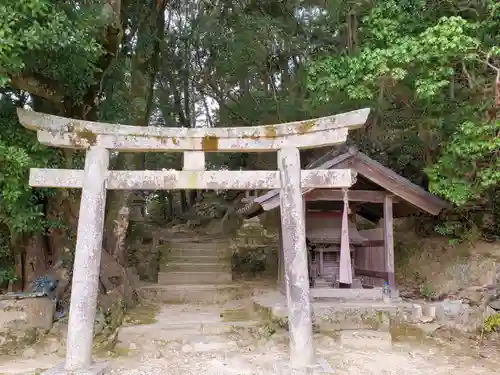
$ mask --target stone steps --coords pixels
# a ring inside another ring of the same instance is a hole
[[[229,246],[229,241],[222,241],[212,240],[208,238],[200,241],[196,240],[172,240],[167,242],[170,248],[179,247],[191,247],[214,248],[212,249],[227,247]]]
[[[185,256],[180,255],[176,255],[174,256],[169,256],[168,258],[168,262],[175,263],[218,263],[222,260],[216,255],[183,255]],[[228,263],[230,262],[226,262],[224,263]]]
[[[187,263],[175,262],[171,262],[160,267],[160,272],[197,272],[201,270],[204,272],[212,272],[216,273],[223,272],[231,272],[231,268],[229,264],[217,263],[216,262],[210,263],[199,263],[191,262]]]
[[[169,250],[168,254],[166,255],[166,259],[171,259],[171,257],[202,257],[206,256],[211,257],[222,258],[220,259],[227,258],[229,262],[229,256],[228,251],[224,250],[218,250],[199,248],[175,248]]]
[[[232,282],[231,257],[231,251],[229,245],[230,240],[213,238],[204,235],[184,233],[181,235],[173,234],[165,243],[165,252],[162,257],[163,260],[158,275],[158,285],[205,285],[210,284],[217,285]],[[174,300],[185,300],[190,293],[184,291],[181,293],[174,293]],[[195,286],[193,296],[200,294]],[[170,290],[167,294],[172,294]]]
[[[158,284],[162,285],[185,284],[221,284],[228,283],[232,281],[232,272],[201,272],[197,271],[189,272],[164,272],[160,271],[158,274]]]
[[[179,304],[187,303],[202,304],[211,304],[224,303],[232,300],[236,300],[253,294],[253,288],[243,287],[239,285],[227,284],[220,284],[216,285],[206,284],[191,284],[185,285],[181,284],[165,285],[152,284],[140,287],[137,291],[141,300],[158,303]]]
[[[122,327],[119,332],[118,340],[122,342],[132,341],[131,338],[132,336],[136,342],[145,337],[153,338],[154,340],[163,341],[185,340],[187,339],[196,340],[210,336],[221,335],[232,332],[236,329],[249,329],[258,325],[259,321],[244,321],[242,322],[233,322],[189,323],[174,323],[166,325],[162,324],[161,329],[156,325],[149,325]]]
[[[208,236],[203,236],[184,234],[180,236],[176,234],[167,241],[171,244],[183,244],[200,243],[205,244],[203,243],[208,243],[216,245],[227,245],[229,240],[225,239],[215,238]]]
[[[239,331],[253,331],[259,326],[259,322],[252,313],[251,306],[244,302],[232,301],[227,303],[216,305],[174,304],[163,305],[157,313],[155,321],[149,324],[144,324],[123,326],[118,333],[118,346],[133,349],[141,348],[155,342],[172,343],[179,342],[186,347],[186,351],[200,351],[223,350],[229,344],[228,349],[237,349],[234,342],[228,340],[227,334]],[[134,322],[134,310],[128,313]],[[142,316],[140,310],[137,316]]]

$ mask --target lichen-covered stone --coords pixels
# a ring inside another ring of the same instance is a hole
[[[6,300],[0,301],[0,354],[13,354],[36,342],[39,335],[51,329],[53,324],[53,318],[55,310],[55,304],[48,298],[30,298],[19,300]]]
[[[278,150],[283,147],[292,145],[297,148],[325,146],[345,142],[349,129],[363,126],[369,114],[370,109],[363,109],[326,117],[282,124],[250,127],[216,128],[189,128],[137,127],[76,120],[18,109],[18,116],[22,125],[38,132],[38,139],[42,144],[59,147],[84,148],[94,146],[123,151],[217,151],[221,152]]]

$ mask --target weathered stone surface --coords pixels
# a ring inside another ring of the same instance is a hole
[[[411,313],[411,305],[403,302],[388,304],[382,302],[366,301],[360,301],[356,302],[338,302],[334,304],[322,302],[314,302],[312,305],[314,323],[319,327],[321,332],[329,332],[345,330],[376,330],[387,331],[389,325],[397,325],[408,321]],[[278,291],[253,297],[255,308],[261,313],[264,318],[286,319],[287,315],[286,298]]]
[[[0,327],[8,326],[14,322],[20,323],[26,327],[37,328],[45,330],[49,330],[52,328],[55,309],[54,303],[48,298],[28,298],[30,299],[12,300],[8,300],[0,301]]]
[[[169,150],[182,151],[224,151],[233,152],[278,150],[286,146],[301,148],[320,147],[345,142],[348,130],[363,126],[369,114],[369,108],[321,118],[275,125],[247,127],[221,128],[185,128],[141,127],[82,121],[18,109],[18,116],[22,125],[38,132],[38,140],[43,144],[59,147],[78,148],[86,148],[97,145],[104,148],[126,151],[165,151]]]
[[[122,273],[123,269],[121,265],[117,262],[115,258],[107,252],[103,250],[101,255],[100,274],[100,281],[104,287],[106,291],[112,290],[124,282]]]
[[[494,300],[490,302],[489,302],[488,306],[493,309],[497,311],[500,311],[500,301],[499,299],[495,299],[497,300]]]
[[[206,162],[205,153],[203,152],[198,151],[194,151],[192,152],[184,152],[183,155],[183,169],[186,170],[205,170],[205,166]]]
[[[106,174],[107,184],[107,189],[114,190],[164,190],[181,189],[188,190],[192,189],[235,190],[278,189],[281,185],[278,171],[187,171],[166,170],[162,171],[110,171]],[[84,180],[84,172],[80,170],[66,170],[31,168],[30,173],[30,185],[36,187],[81,188]],[[353,184],[356,174],[349,169],[329,170],[303,170],[301,174],[302,186],[306,188],[342,188],[349,187]]]
[[[315,351],[313,343],[312,316],[308,269],[308,261],[306,248],[304,201],[303,202],[300,175],[300,157],[299,150],[295,148],[284,148],[278,152],[278,166],[281,178],[281,203],[280,207],[282,222],[282,240],[283,240],[286,288],[290,337],[291,363],[295,366],[309,366],[315,364]]]
[[[109,150],[92,147],[87,153],[85,163],[85,175],[80,208],[80,212],[72,282],[71,303],[69,317],[69,325],[67,341],[66,366],[68,370],[75,370],[88,368],[92,362],[93,333],[97,302],[104,220],[106,197],[106,174],[109,164]]]
[[[235,284],[221,285],[201,285],[149,285],[138,288],[138,292],[140,299],[144,301],[157,303],[180,304],[184,303],[201,304],[205,305],[209,304],[224,303],[231,300],[238,299],[251,295],[254,289]]]
[[[412,322],[414,322],[416,323],[421,321],[423,314],[423,310],[421,305],[419,304],[413,304],[412,309],[411,318]]]
[[[48,298],[29,298],[31,299],[13,300],[6,300],[0,301],[0,354],[14,354],[30,345],[35,343],[40,333],[50,330],[53,324],[53,319],[55,307],[52,301]]]

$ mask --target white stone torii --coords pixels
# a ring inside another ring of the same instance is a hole
[[[34,187],[81,188],[82,192],[73,274],[67,341],[66,362],[59,368],[49,370],[46,374],[101,374],[107,366],[92,362],[93,333],[96,308],[105,211],[106,190],[234,189],[238,190],[281,189],[282,234],[288,246],[285,252],[286,285],[290,334],[290,358],[292,367],[306,368],[315,364],[305,232],[302,188],[349,188],[356,181],[355,173],[348,169],[332,170],[301,170],[299,149],[313,148],[344,143],[349,130],[363,126],[369,114],[369,108],[317,119],[266,126],[226,128],[185,128],[141,127],[82,121],[18,109],[18,116],[22,125],[37,132],[40,143],[53,147],[86,149],[85,166],[83,170],[45,169],[32,168],[30,172],[30,185]],[[184,152],[184,170],[140,171],[109,171],[109,154],[110,150],[133,152]],[[278,171],[205,171],[205,152],[278,152]]]

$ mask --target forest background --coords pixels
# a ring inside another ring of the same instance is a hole
[[[374,109],[365,128],[352,133],[349,141],[381,163],[455,204],[437,220],[424,219],[420,231],[440,233],[454,241],[479,239],[491,241],[500,237],[500,4],[497,0],[54,0],[21,0],[1,2],[0,18],[0,285],[39,274],[61,260],[71,266],[79,207],[79,191],[36,189],[28,187],[29,167],[82,168],[84,155],[80,152],[45,148],[38,144],[35,134],[19,126],[15,107],[28,106],[36,111],[80,119],[144,126],[194,127],[242,126],[272,124],[323,116],[366,107]],[[109,192],[104,248],[126,267],[128,260],[113,228],[121,208],[132,204],[135,196],[132,192]],[[144,169],[181,168],[181,154],[119,154],[112,156],[113,169]],[[275,167],[275,156],[252,154],[210,154],[210,168],[267,169]],[[200,194],[196,192],[151,192],[145,201],[155,201],[166,221],[185,213]],[[305,153],[304,163],[322,154],[325,149]]]

